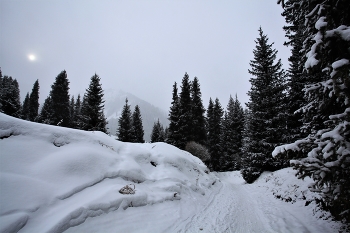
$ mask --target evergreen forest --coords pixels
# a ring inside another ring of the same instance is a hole
[[[274,171],[291,166],[298,171],[298,178],[310,177],[315,181],[310,190],[323,194],[319,204],[337,219],[344,219],[350,223],[350,36],[350,3],[346,0],[309,1],[305,0],[278,0],[284,10],[282,14],[286,22],[284,29],[286,37],[285,45],[291,49],[288,69],[284,70],[273,43],[263,31],[263,27],[257,28],[257,36],[253,50],[253,59],[249,62],[250,68],[247,73],[251,87],[248,93],[249,101],[243,105],[236,94],[228,97],[228,106],[222,106],[219,99],[214,96],[207,103],[203,103],[200,81],[197,77],[190,78],[189,74],[185,73],[181,80],[176,80],[173,84],[168,117],[169,125],[162,125],[156,118],[151,135],[151,143],[164,142],[189,152],[201,159],[211,171],[221,172],[239,170],[247,183],[252,183],[265,171]],[[40,107],[39,100],[40,85],[37,79],[31,91],[26,93],[23,103],[20,99],[19,82],[10,76],[3,75],[0,69],[0,112],[29,121],[89,131],[98,131],[115,134],[120,142],[145,143],[141,109],[137,106],[131,110],[127,98],[118,122],[117,132],[108,132],[107,120],[104,114],[104,95],[100,77],[95,73],[90,79],[90,83],[83,95],[73,96],[69,95],[69,83],[67,72],[63,70],[55,77],[50,93]]]

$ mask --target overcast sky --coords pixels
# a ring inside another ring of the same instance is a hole
[[[247,93],[250,88],[249,62],[253,57],[253,51],[260,26],[279,52],[278,57],[282,59],[284,69],[288,67],[289,48],[282,46],[285,39],[283,30],[284,18],[280,15],[282,11],[281,6],[276,4],[276,0],[220,0],[216,1],[210,0],[126,0],[122,1],[102,0],[95,1],[85,0],[64,1],[60,0],[41,1],[29,0],[0,0],[0,65],[3,75],[9,75],[18,80],[20,86],[22,101],[26,93],[30,92],[36,79],[39,79],[41,103],[46,98],[57,75],[63,70],[67,70],[71,95],[83,94],[95,72],[100,76],[103,89],[119,89],[133,94],[167,111],[170,106],[172,94],[172,86],[175,81],[180,85],[186,71],[191,78],[198,77],[201,87],[204,106],[208,107],[209,97],[218,98],[225,109],[230,95],[237,95],[242,104],[249,100]]]

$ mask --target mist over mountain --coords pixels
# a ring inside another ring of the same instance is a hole
[[[108,130],[112,135],[116,135],[116,131],[118,126],[118,120],[121,114],[126,98],[128,99],[128,103],[131,107],[131,111],[133,112],[136,105],[138,105],[140,108],[143,123],[144,133],[144,137],[145,141],[149,142],[154,122],[158,120],[162,123],[164,127],[168,126],[169,122],[167,118],[169,114],[165,111],[145,101],[130,93],[125,92],[120,90],[108,89],[104,91],[105,106],[104,110],[108,123]]]

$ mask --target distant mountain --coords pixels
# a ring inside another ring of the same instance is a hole
[[[159,119],[162,124],[165,127],[169,125],[168,117],[168,113],[139,98],[132,94],[118,90],[109,89],[104,91],[105,107],[105,115],[108,121],[108,130],[111,134],[115,136],[118,125],[118,120],[121,114],[123,107],[125,104],[125,99],[128,98],[128,103],[131,107],[131,111],[133,112],[136,105],[140,107],[141,114],[143,122],[144,133],[144,137],[145,141],[149,142],[154,122]]]

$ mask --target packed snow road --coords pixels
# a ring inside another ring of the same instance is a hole
[[[327,228],[315,218],[306,214],[301,208],[290,203],[286,203],[274,198],[273,195],[266,195],[263,191],[264,187],[246,184],[244,182],[238,173],[225,173],[220,174],[221,186],[217,191],[211,195],[203,209],[185,220],[181,220],[169,231],[174,232],[267,232],[334,232],[334,228],[330,226]]]
[[[209,195],[203,196],[193,196],[177,201],[166,202],[159,204],[137,208],[131,208],[106,215],[87,219],[85,223],[76,227],[70,228],[67,232],[184,232],[237,232],[260,232],[281,232],[285,233],[290,232],[337,232],[337,225],[333,222],[318,219],[310,213],[310,209],[305,209],[304,203],[287,203],[275,198],[263,181],[252,184],[246,184],[238,172],[231,172],[229,173],[218,173],[218,180],[213,186],[213,190]]]

